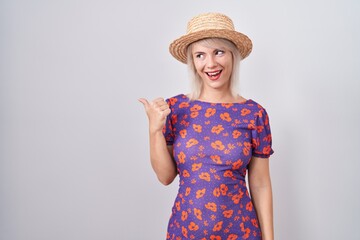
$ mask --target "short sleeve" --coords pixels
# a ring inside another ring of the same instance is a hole
[[[255,126],[253,130],[252,128],[252,155],[256,157],[264,158],[268,158],[274,152],[272,148],[272,139],[270,127],[268,114],[264,108],[261,108],[259,112],[256,114],[255,119]]]
[[[167,116],[165,124],[163,128],[163,132],[166,142],[167,145],[173,145],[174,139],[174,134],[172,120],[172,110],[168,116]],[[166,100],[170,108],[170,106],[169,99]]]

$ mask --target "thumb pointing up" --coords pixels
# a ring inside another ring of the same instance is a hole
[[[146,111],[149,107],[149,101],[148,103],[147,99],[143,98],[139,98],[138,101],[142,103]]]
[[[142,103],[144,107],[149,120],[150,128],[153,131],[161,131],[165,123],[167,117],[170,113],[171,111],[168,104],[167,103],[163,98],[159,97],[149,102],[147,99],[143,98],[139,98],[138,101]]]

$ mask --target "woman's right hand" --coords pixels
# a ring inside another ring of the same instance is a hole
[[[157,98],[152,101],[149,102],[144,98],[137,99],[142,103],[144,107],[149,120],[149,128],[150,132],[153,132],[162,131],[166,121],[166,117],[170,114],[171,110],[166,102],[163,98]]]

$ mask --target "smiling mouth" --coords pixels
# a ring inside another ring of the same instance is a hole
[[[211,80],[217,80],[219,77],[222,71],[223,70],[217,70],[219,71],[207,72],[206,73],[209,77]]]

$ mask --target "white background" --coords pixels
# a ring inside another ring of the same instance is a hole
[[[138,98],[170,97],[179,93],[187,93],[189,84],[186,67],[172,58],[168,51],[168,43],[186,32],[186,24],[191,17],[204,12],[221,12],[231,17],[237,29],[250,37],[254,45],[252,54],[241,64],[241,94],[262,104],[268,111],[272,129],[274,154],[270,160],[274,195],[275,231],[277,240],[352,240],[359,239],[360,212],[359,163],[360,135],[360,67],[360,4],[359,0],[245,1],[184,0],[180,1],[156,0],[151,1],[69,0],[58,1],[52,0],[1,0],[0,8],[0,240],[7,240],[145,240],[165,239],[167,223],[178,186],[177,180],[166,188],[157,181],[149,162],[147,119]]]

